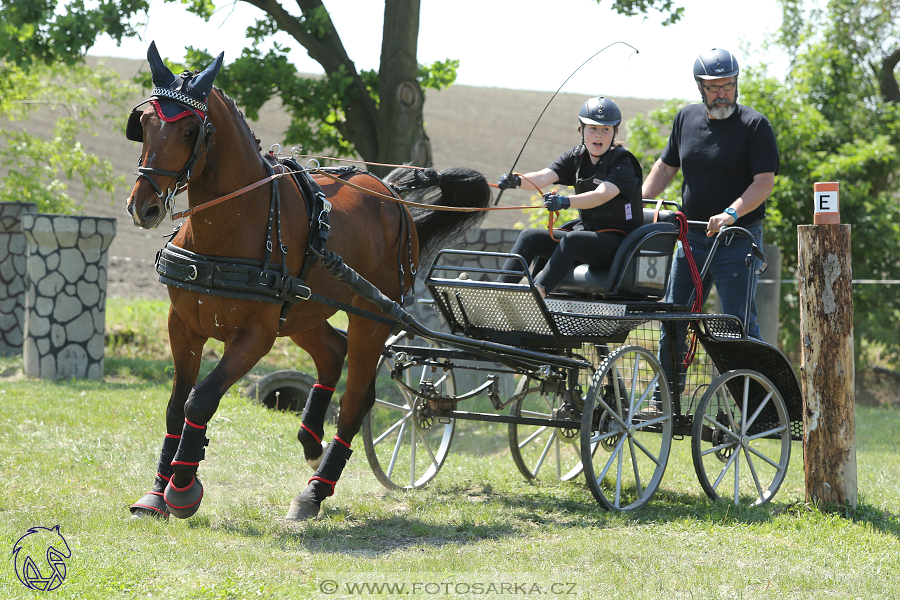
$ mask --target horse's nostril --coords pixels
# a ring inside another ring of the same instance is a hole
[[[143,220],[146,222],[154,222],[158,219],[160,212],[159,208],[154,206],[155,207],[151,207],[145,212]]]

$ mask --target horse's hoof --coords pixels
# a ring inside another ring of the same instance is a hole
[[[301,498],[302,494],[294,498],[285,518],[288,520],[299,521],[305,521],[317,517],[320,511],[320,506],[312,501]]]
[[[169,513],[165,500],[161,492],[149,492],[130,507],[133,519],[138,519],[146,517],[151,517],[163,519],[168,519]]]
[[[320,466],[326,450],[330,442],[322,441],[321,444],[321,452],[317,458],[313,459],[306,458],[306,461],[310,468],[314,471],[318,470],[319,466]]]
[[[170,482],[166,487],[164,493],[164,497],[169,513],[173,516],[180,519],[185,519],[191,517],[198,511],[203,495],[203,488],[199,479],[195,475],[191,482],[183,488],[179,488],[175,486]]]

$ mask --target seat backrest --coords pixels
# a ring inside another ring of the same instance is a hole
[[[678,237],[677,225],[664,221],[644,225],[627,236],[620,246],[609,268],[609,280],[608,287],[611,294],[633,296],[659,298],[664,294],[672,262],[672,257]],[[664,212],[674,214],[670,211],[659,211],[662,218]]]

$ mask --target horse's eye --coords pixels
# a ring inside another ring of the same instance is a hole
[[[196,129],[191,128],[193,129],[188,129],[183,135],[184,138],[187,139],[194,137],[196,134]]]

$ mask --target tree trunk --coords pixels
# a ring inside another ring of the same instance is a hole
[[[397,164],[410,163],[420,166],[430,166],[432,162],[430,141],[424,131],[423,118],[424,95],[418,83],[417,45],[420,11],[420,0],[386,0],[385,5],[382,50],[379,74],[378,142],[379,150],[377,161]]]
[[[850,225],[829,224],[798,226],[798,275],[800,279],[800,328],[802,340],[802,368],[801,377],[803,400],[804,442],[804,463],[807,502],[857,505],[857,474],[855,448],[854,384],[852,281],[850,231]]]
[[[885,102],[894,103],[900,103],[900,87],[894,75],[894,70],[900,60],[900,47],[883,59],[878,76],[880,92],[882,97]]]

